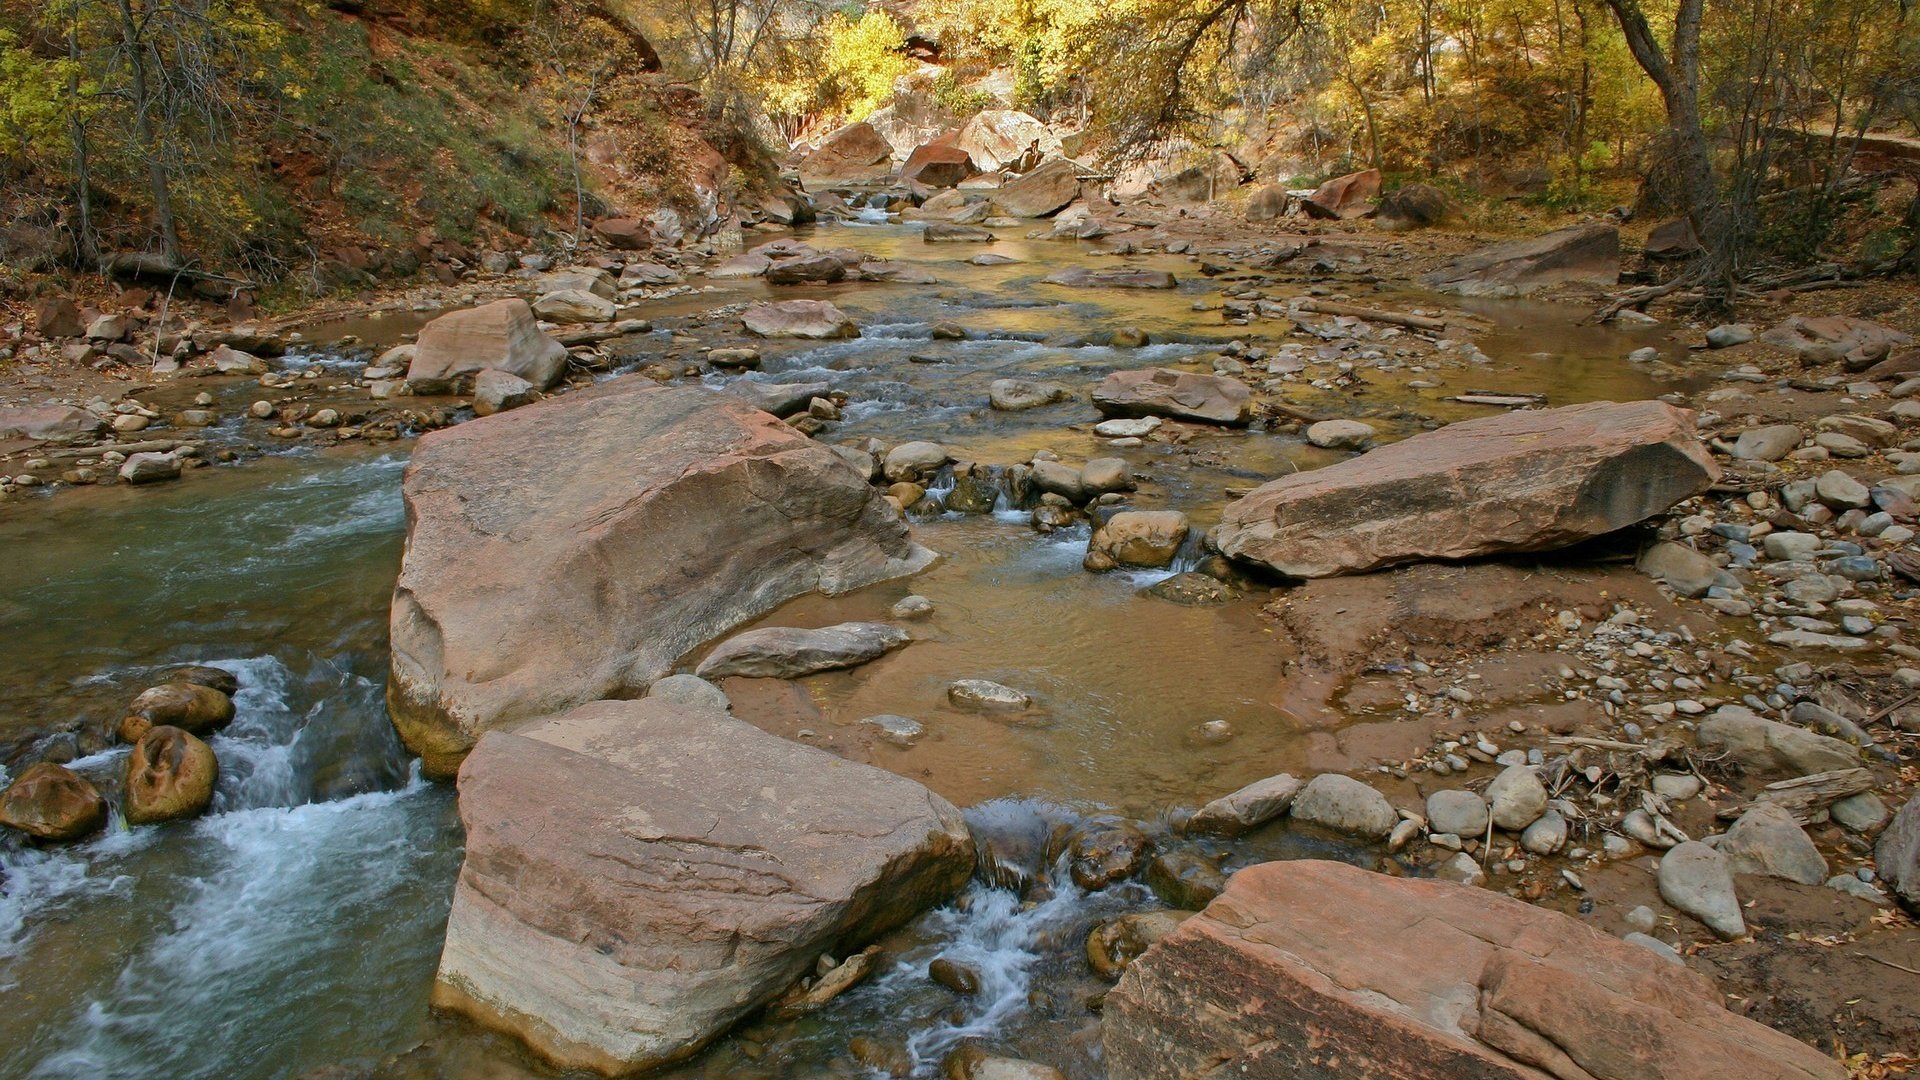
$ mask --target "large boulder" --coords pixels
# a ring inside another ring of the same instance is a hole
[[[1284,185],[1269,184],[1257,188],[1249,198],[1246,210],[1246,219],[1251,222],[1273,221],[1286,215],[1291,200]]]
[[[1313,578],[1358,573],[1406,562],[1556,549],[1643,521],[1710,487],[1720,472],[1695,435],[1691,413],[1657,401],[1624,403],[1598,402],[1549,410],[1521,411],[1464,422],[1419,435],[1328,467],[1272,480],[1228,507],[1211,537],[1221,553],[1292,577]]]
[[[1875,861],[1878,874],[1895,896],[1909,909],[1920,912],[1920,796],[1914,796],[1904,805],[1878,839],[1875,850]]]
[[[593,292],[582,289],[563,289],[544,294],[535,301],[532,307],[537,316],[549,322],[566,325],[610,322],[618,313],[617,304]]]
[[[33,306],[36,327],[41,336],[47,338],[69,338],[81,336],[85,328],[80,310],[69,298],[58,296],[46,296],[36,301]]]
[[[829,301],[813,300],[790,300],[752,305],[742,314],[742,324],[747,331],[761,337],[773,338],[835,339],[859,337],[858,324]]]
[[[1616,284],[1619,273],[1619,235],[1616,226],[1597,223],[1567,227],[1533,238],[1497,245],[1484,251],[1459,258],[1422,278],[1423,282],[1437,290],[1471,296],[1509,297],[1527,294],[1552,284],[1579,283],[1608,286]]]
[[[933,556],[910,540],[904,520],[847,460],[754,407],[695,387],[662,387],[636,375],[422,437],[402,483],[410,529],[391,612],[392,673],[387,700],[395,725],[431,776],[450,776],[479,733],[596,699],[641,691],[693,648],[810,590],[839,594],[923,568]]]
[[[1126,418],[1155,416],[1233,426],[1244,426],[1250,422],[1252,409],[1251,393],[1245,385],[1231,378],[1158,368],[1113,372],[1093,392],[1093,403],[1103,416]]]
[[[598,220],[592,227],[593,234],[610,248],[626,251],[645,250],[651,246],[652,235],[648,223],[640,219],[629,217],[615,217]]]
[[[1190,530],[1186,515],[1178,511],[1145,511],[1129,510],[1115,514],[1093,532],[1083,564],[1086,570],[1098,573],[1121,568],[1163,568],[1171,565]]]
[[[1027,113],[1013,110],[986,110],[972,117],[952,136],[952,145],[965,152],[981,171],[992,172],[1013,164],[1032,151],[1042,158],[1062,153],[1061,143],[1042,122]]]
[[[418,393],[455,393],[482,369],[493,368],[509,372],[545,390],[557,383],[566,371],[567,349],[541,331],[531,307],[522,299],[507,299],[441,316],[422,326],[407,374],[407,383]]]
[[[858,122],[838,129],[825,137],[818,148],[804,158],[799,165],[799,173],[805,181],[840,181],[877,179],[891,173],[892,146],[868,123]]]
[[[1456,209],[1451,197],[1442,189],[1423,183],[1408,183],[1381,197],[1378,203],[1374,220],[1381,229],[1389,231],[1403,231],[1438,225],[1454,214]]]
[[[950,139],[943,138],[917,146],[907,158],[901,170],[902,179],[934,188],[951,188],[978,171],[967,152],[952,144]]]
[[[764,275],[769,283],[779,285],[840,282],[846,277],[847,268],[844,263],[830,255],[817,253],[778,259],[771,262]]]
[[[1378,169],[1369,169],[1328,180],[1321,185],[1302,204],[1303,211],[1310,217],[1343,220],[1365,216],[1373,210],[1373,200],[1380,194],[1382,175]]]
[[[1734,1076],[1749,1080],[1841,1080],[1846,1069],[1810,1046],[1725,1009],[1710,979],[1568,916],[1476,888],[1429,880],[1391,878],[1334,862],[1307,860],[1258,864],[1235,873],[1222,895],[1132,963],[1105,1001],[1102,1024],[1105,1064],[1110,1080],[1170,1080],[1206,1076],[1267,1080],[1345,1076],[1427,1080],[1546,1080],[1682,1080]]]
[[[0,825],[19,830],[38,840],[67,841],[81,838],[99,829],[106,821],[106,803],[94,785],[65,767],[51,762],[38,762],[24,768],[0,795]]]
[[[1045,161],[1037,168],[1003,185],[993,196],[993,202],[1007,213],[1024,218],[1042,218],[1056,213],[1074,201],[1079,195],[1083,166],[1062,157]]]
[[[1759,336],[1762,342],[1792,351],[1809,362],[1842,361],[1849,370],[1863,370],[1885,359],[1894,347],[1910,343],[1912,339],[1909,335],[1867,320],[1843,315],[1793,316]]]
[[[459,805],[466,845],[433,994],[434,1004],[519,1037],[560,1068],[624,1075],[686,1057],[812,971],[822,955],[844,956],[964,886],[974,866],[974,848],[964,820],[952,806],[915,782],[768,734],[716,710],[648,699],[594,702],[518,732],[488,732],[460,770]]]
[[[60,405],[0,408],[0,441],[15,439],[29,442],[65,445],[91,442],[107,430],[108,423],[106,419],[82,408]]]
[[[1740,705],[1725,705],[1699,724],[1696,734],[1699,745],[1749,774],[1800,776],[1859,767],[1859,750],[1849,743],[1793,725],[1767,719]]]

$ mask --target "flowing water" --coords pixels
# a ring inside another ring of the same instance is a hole
[[[462,842],[450,788],[420,781],[384,718],[385,612],[404,529],[398,486],[405,445],[285,453],[157,489],[80,490],[0,517],[1,761],[66,760],[111,791],[125,758],[107,736],[125,700],[179,663],[214,663],[240,678],[236,723],[210,740],[223,769],[212,811],[197,821],[109,832],[75,848],[0,848],[0,1075],[28,1077],[295,1077],[341,1061],[388,1076],[542,1074],[505,1042],[431,1015],[425,1005]],[[1165,811],[1298,762],[1304,741],[1278,702],[1283,662],[1250,597],[1222,607],[1182,607],[1142,594],[1166,573],[1091,575],[1080,569],[1085,527],[1042,537],[1007,507],[988,515],[934,514],[916,522],[919,539],[946,557],[926,574],[842,599],[798,599],[767,620],[802,625],[875,617],[910,590],[938,605],[910,647],[868,666],[805,681],[804,715],[831,746],[878,712],[912,715],[929,733],[912,748],[872,747],[875,763],[921,780],[966,808],[983,834],[1039,828],[1057,839],[1097,813],[1124,813],[1173,845]],[[1110,265],[1068,245],[1007,239],[992,249],[1019,262],[973,267],[974,245],[928,245],[908,226],[823,229],[808,239],[928,265],[939,285],[853,285],[781,292],[832,298],[868,327],[860,340],[770,347],[760,382],[831,381],[851,402],[831,438],[937,439],[968,460],[1007,465],[1046,449],[1071,462],[1119,453],[1144,477],[1138,505],[1185,510],[1201,528],[1215,520],[1228,490],[1335,459],[1288,434],[1222,433],[1116,451],[1094,436],[1084,400],[1010,415],[985,407],[990,380],[1015,374],[1085,387],[1112,370],[1181,360],[1258,333],[1193,309],[1213,288],[1180,256],[1135,260],[1179,273],[1182,289],[1165,293],[1074,292],[1038,281],[1061,264]],[[792,1023],[752,1025],[683,1070],[705,1076],[868,1075],[846,1052],[852,1036],[879,1036],[915,1075],[935,1075],[943,1053],[968,1038],[1058,1064],[1076,1078],[1099,1075],[1083,939],[1099,918],[1150,903],[1139,884],[1084,895],[1056,870],[1057,842],[1033,855],[1028,894],[985,880],[891,939],[881,974],[820,1013]],[[1407,387],[1413,370],[1373,373],[1349,391],[1386,433],[1486,411],[1442,400],[1472,385],[1548,393],[1554,403],[1653,396],[1670,388],[1618,359],[1645,341],[1619,331],[1572,328],[1568,313],[1538,304],[1483,306],[1499,324],[1478,341],[1491,360],[1433,390]],[[943,687],[957,677],[993,678],[1034,692],[1038,708],[1014,725],[948,709]],[[667,320],[770,292],[757,282],[642,306],[632,314]],[[1206,853],[1234,866],[1272,856],[1358,856],[1285,836]],[[926,980],[926,962],[944,954],[980,971],[982,991],[964,1000]],[[1132,350],[1099,345],[1118,326],[1141,327],[1159,343]],[[359,360],[316,348],[291,362],[339,373]],[[1224,747],[1195,737],[1201,721],[1226,719],[1237,733]],[[410,315],[351,328],[365,338],[419,321]],[[935,338],[938,322],[964,327],[963,340]],[[641,351],[672,344],[664,331],[644,340]]]

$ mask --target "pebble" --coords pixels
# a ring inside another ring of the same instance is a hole
[[[926,597],[915,594],[905,597],[891,606],[890,612],[894,618],[911,620],[930,617],[935,612],[935,605]]]
[[[1655,927],[1657,920],[1654,910],[1644,905],[1639,905],[1629,911],[1625,917],[1625,922],[1632,930],[1644,933],[1650,933]]]
[[[1477,886],[1483,884],[1486,876],[1477,862],[1470,856],[1463,852],[1454,856],[1435,868],[1434,875],[1438,879],[1470,886]]]
[[[1632,932],[1623,936],[1622,940],[1645,948],[1663,957],[1676,964],[1684,965],[1684,960],[1680,953],[1670,945],[1643,932]]]

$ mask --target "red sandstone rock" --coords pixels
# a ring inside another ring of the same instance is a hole
[[[1293,861],[1259,864],[1236,873],[1221,896],[1134,962],[1106,1000],[1103,1019],[1105,1062],[1111,1080],[1190,1080],[1204,1075],[1259,1080],[1389,1077],[1399,1080],[1617,1080],[1841,1080],[1846,1070],[1813,1048],[1725,1009],[1710,979],[1566,916],[1473,887],[1386,877],[1330,861]]]
[[[1555,549],[1632,525],[1710,487],[1720,472],[1693,432],[1692,413],[1658,401],[1599,402],[1548,410],[1516,412],[1459,423],[1385,446],[1335,465],[1271,481],[1228,507],[1212,536],[1222,553],[1293,577],[1312,578],[1358,573],[1406,562]]]

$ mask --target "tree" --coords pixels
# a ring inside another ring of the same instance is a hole
[[[585,188],[582,164],[582,135],[608,81],[622,69],[638,60],[628,34],[612,23],[613,17],[598,5],[565,0],[535,3],[530,30],[535,54],[543,70],[543,84],[553,103],[565,132],[574,199],[574,237],[577,242],[585,230]]]
[[[1672,158],[1672,180],[1666,195],[1690,221],[1710,251],[1719,244],[1726,224],[1716,211],[1718,189],[1710,146],[1701,116],[1700,45],[1705,0],[1678,0],[1669,46],[1663,49],[1638,0],[1607,0],[1619,23],[1634,58],[1660,92],[1666,111],[1667,152]]]

